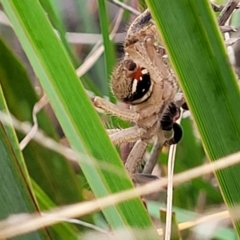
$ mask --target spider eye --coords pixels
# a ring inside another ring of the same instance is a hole
[[[147,69],[138,67],[136,71],[130,75],[131,79],[131,87],[128,96],[123,101],[130,102],[133,104],[137,104],[141,103],[145,101],[151,96],[152,90],[152,84],[149,72],[148,73]]]
[[[130,60],[126,60],[124,63],[125,68],[129,71],[135,71],[137,67],[136,63],[134,61]]]

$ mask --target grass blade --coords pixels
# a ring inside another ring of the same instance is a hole
[[[24,212],[27,213],[33,212],[38,210],[35,200],[30,189],[26,171],[24,166],[23,159],[18,148],[17,140],[12,127],[8,126],[3,126],[0,121],[0,165],[1,163],[0,174],[1,178],[0,179],[0,219],[6,218],[10,215]],[[50,239],[47,229],[31,233],[24,235],[15,239],[23,240],[39,239]],[[8,112],[4,98],[3,93],[0,87],[0,107],[1,111]]]
[[[74,174],[67,160],[58,154],[44,148],[35,142],[32,141],[23,151],[24,158],[30,175],[53,201],[57,204],[66,204],[80,201],[82,199],[81,190],[77,178]],[[0,83],[2,87],[9,110],[18,120],[32,122],[32,111],[34,104],[39,100],[31,84],[31,83],[26,71],[18,59],[14,55],[4,42],[0,40]],[[53,126],[45,113],[42,111],[37,115],[39,128],[45,132],[50,137],[58,141],[58,137]],[[21,140],[23,137],[20,133],[17,137]],[[65,176],[65,181],[62,180],[60,176]]]

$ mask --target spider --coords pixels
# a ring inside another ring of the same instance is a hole
[[[178,89],[175,75],[169,65],[165,49],[162,46],[160,37],[152,20],[149,10],[147,10],[136,18],[128,30],[124,47],[125,51],[125,56],[115,69],[112,75],[111,86],[113,93],[118,100],[130,105],[130,109],[124,109],[106,100],[96,96],[93,100],[95,107],[99,108],[110,114],[114,115],[124,120],[135,123],[135,126],[125,129],[112,129],[108,130],[109,136],[114,144],[119,144],[129,142],[135,143],[129,155],[125,164],[126,169],[133,179],[142,160],[148,144],[155,139],[161,144],[175,144],[181,139],[182,133],[181,127],[176,122],[180,114],[179,108],[184,101],[183,97],[177,93]]]
[[[180,115],[180,107],[186,108],[185,100],[177,85],[177,79],[170,65],[168,57],[150,13],[148,9],[135,19],[128,29],[124,46],[125,51],[125,55],[113,72],[111,80],[111,87],[114,95],[120,101],[129,104],[130,109],[125,109],[106,100],[96,96],[93,100],[95,107],[99,108],[110,114],[114,115],[124,120],[134,123],[135,125],[126,129],[109,129],[108,132],[110,138],[114,144],[129,143],[135,143],[126,161],[125,166],[132,179],[136,177],[137,169],[141,163],[147,147],[154,139],[158,146],[169,145],[174,144],[179,142],[182,136],[182,129],[176,122]],[[229,27],[227,29],[220,26],[221,32],[232,31],[233,28]],[[152,169],[146,165],[148,170],[144,169],[143,173],[151,173]],[[226,15],[222,15],[218,20],[223,24],[222,18],[226,20]],[[222,11],[228,10],[227,4]],[[231,16],[229,10],[227,16]]]

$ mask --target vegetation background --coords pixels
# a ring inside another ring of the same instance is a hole
[[[166,207],[166,189],[146,200],[147,212],[139,197],[119,204],[113,204],[102,211],[90,211],[77,219],[81,214],[72,215],[70,223],[59,216],[52,220],[61,223],[32,232],[33,228],[29,226],[27,234],[18,236],[17,227],[29,219],[19,218],[17,223],[11,224],[8,217],[13,214],[46,211],[60,206],[89,201],[131,188],[132,184],[125,171],[118,153],[122,153],[120,149],[112,146],[103,127],[126,127],[130,125],[117,118],[100,113],[99,117],[90,102],[89,96],[97,95],[107,97],[112,101],[116,101],[109,88],[109,80],[113,68],[124,52],[123,45],[126,29],[138,13],[132,10],[143,11],[148,4],[151,9],[162,34],[173,65],[192,113],[184,113],[181,124],[184,131],[184,137],[177,147],[175,163],[175,173],[179,173],[239,151],[240,132],[239,113],[240,96],[235,76],[229,64],[223,41],[216,25],[217,14],[213,15],[207,0],[200,3],[189,3],[185,1],[173,4],[173,1],[142,1],[132,0],[122,6],[118,1],[70,0],[66,1],[50,0],[27,1],[1,0],[2,8],[0,16],[0,83],[1,89],[0,106],[1,112],[9,112],[17,119],[14,123],[14,127],[0,123],[0,220],[0,239],[12,237],[16,239],[97,239],[108,239],[110,229],[125,229],[116,233],[114,239],[158,239],[157,232],[153,229],[162,227],[160,220],[160,209]],[[240,199],[239,188],[239,179],[240,167],[238,165],[212,174],[206,174],[175,187],[173,204],[176,217],[173,224],[180,223],[179,228],[187,228],[180,233],[182,239],[238,239],[240,231],[238,219],[226,212],[227,207],[237,212]],[[164,149],[159,157],[159,165],[156,169],[163,177],[167,175],[168,149]],[[25,122],[35,123],[32,114],[38,112],[36,130],[33,139],[25,144],[22,140],[31,129]],[[234,27],[238,27],[239,19],[237,13],[233,20]],[[75,153],[67,149],[69,142]],[[2,122],[6,121],[5,115],[1,115]],[[234,44],[234,49],[237,54],[238,45]],[[44,96],[44,91],[48,97],[50,105]],[[148,229],[147,233],[138,229]],[[201,220],[196,226],[196,219]],[[198,19],[198,13],[203,14]]]

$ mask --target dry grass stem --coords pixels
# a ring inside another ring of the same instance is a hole
[[[111,172],[121,177],[122,177],[121,170],[117,166],[100,162],[100,160],[96,159],[92,159],[92,161],[88,161],[89,156],[87,156],[84,154],[78,153],[71,149],[57,142],[53,139],[47,136],[42,132],[38,129],[32,137],[31,140],[33,140],[37,142],[44,147],[58,153],[68,159],[72,161],[76,162],[80,164],[88,164],[97,168],[107,171]],[[19,121],[12,116],[11,117],[7,114],[3,112],[0,111],[0,121],[4,124],[12,126],[17,130],[22,133],[24,134],[28,134],[31,130],[33,128],[30,124],[22,122]]]
[[[95,63],[99,58],[104,51],[104,47],[102,43],[102,38],[96,45],[94,48],[93,46],[94,52],[92,50],[86,58],[86,60],[82,63],[80,67],[76,69],[76,73],[78,77],[80,77],[86,73]],[[115,23],[109,37],[111,41],[114,38],[115,34],[117,31],[121,22],[124,10],[120,9]],[[97,49],[96,48],[98,45]],[[100,47],[99,45],[100,43]]]
[[[82,216],[102,209],[108,206],[122,202],[136,197],[153,193],[160,190],[168,185],[168,180],[164,178],[133,189],[128,190],[113,194],[106,197],[82,203],[75,204],[55,209],[48,211],[46,215],[42,216],[37,213],[33,214],[26,214],[22,215],[20,214],[0,222],[0,238],[8,238],[29,232],[36,230],[43,227],[55,224],[59,222],[61,218],[72,218]],[[190,180],[211,172],[232,166],[240,162],[240,152],[236,153],[228,156],[211,163],[201,166],[192,169],[178,174],[174,175],[173,180],[173,185],[178,185]]]
[[[171,235],[172,217],[172,210],[173,192],[173,181],[174,167],[176,154],[177,144],[173,144],[175,145],[171,145],[169,149],[168,164],[168,176],[167,195],[167,205],[166,220],[165,239],[165,240],[169,240],[171,239]],[[180,117],[177,121],[178,124],[180,124],[182,116],[182,111],[181,109]]]
[[[44,94],[42,98],[34,105],[32,115],[33,119],[33,123],[34,123],[31,129],[20,143],[19,146],[22,151],[34,137],[38,129],[38,126],[37,115],[42,108],[48,104],[48,100],[46,95]]]
[[[218,221],[221,220],[228,219],[230,216],[228,211],[222,211],[224,212],[215,213],[207,216],[201,217],[195,220],[182,223],[178,224],[178,229],[181,231],[194,227],[203,223],[205,223],[209,221],[213,221],[217,219]],[[161,237],[163,234],[163,229],[157,229],[158,233]]]

